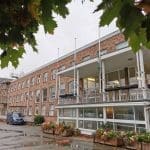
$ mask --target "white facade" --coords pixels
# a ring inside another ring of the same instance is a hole
[[[60,96],[57,108],[58,110],[58,122],[64,122],[73,126],[80,129],[83,133],[90,134],[103,125],[106,124],[110,126],[116,130],[134,130],[138,132],[145,130],[150,131],[150,64],[150,58],[149,60],[150,52],[147,50],[140,50],[136,55],[132,52],[130,47],[123,48],[118,50],[114,52],[102,55],[101,57],[91,59],[64,70],[57,73],[57,78],[59,79],[57,85],[58,89],[57,93],[60,93],[59,88],[61,80],[61,75],[74,78],[74,93],[70,94],[65,94]]]

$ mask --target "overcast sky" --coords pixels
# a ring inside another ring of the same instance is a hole
[[[56,16],[56,18],[58,25],[53,35],[45,34],[42,27],[40,27],[39,31],[36,36],[36,38],[38,45],[37,47],[39,51],[38,53],[34,53],[29,46],[26,46],[26,54],[25,54],[20,62],[20,64],[17,69],[14,69],[11,65],[7,68],[0,70],[0,77],[10,77],[11,72],[12,73],[20,74],[24,73],[22,72],[27,73],[38,67],[47,63],[55,59],[57,59],[58,55],[58,47],[60,52],[59,56],[62,56],[74,50],[74,39],[76,36],[77,40],[77,48],[78,48],[87,44],[97,39],[98,37],[98,25],[100,13],[94,13],[93,15],[93,12],[100,0],[95,0],[95,2],[94,3],[87,1],[83,4],[82,5],[81,0],[74,0],[67,6],[69,7],[70,15],[68,15],[66,19],[62,19],[60,16]],[[109,26],[101,28],[101,36],[103,36],[116,30],[118,30],[117,29],[114,22]]]

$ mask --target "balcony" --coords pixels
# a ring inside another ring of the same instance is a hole
[[[59,100],[59,105],[64,105],[81,104],[92,104],[107,103],[124,102],[134,102],[144,100],[150,100],[150,90],[135,89],[129,90],[124,91],[124,90],[113,91],[109,92],[99,93],[99,89],[86,89],[80,94],[79,98],[76,96],[70,96],[60,97]]]

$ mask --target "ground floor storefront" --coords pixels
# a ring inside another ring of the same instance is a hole
[[[58,109],[58,122],[68,124],[74,127],[74,128],[78,128],[83,132],[81,133],[89,134],[93,133],[96,129],[106,126],[111,128],[115,130],[129,130],[137,132],[148,131],[150,130],[150,110],[148,106],[140,105],[136,106],[118,106],[98,107],[94,107],[74,108],[62,108]]]

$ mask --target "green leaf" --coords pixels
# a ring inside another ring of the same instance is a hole
[[[109,5],[104,11],[102,16],[101,17],[100,24],[101,26],[108,25],[115,19],[115,16],[116,18],[119,14],[120,10],[122,6],[122,1],[120,0],[113,0],[112,3],[112,5]]]
[[[130,34],[129,43],[132,48],[133,51],[136,52],[139,50],[140,50],[141,46],[140,45],[140,40],[138,36],[133,32],[134,33]]]

